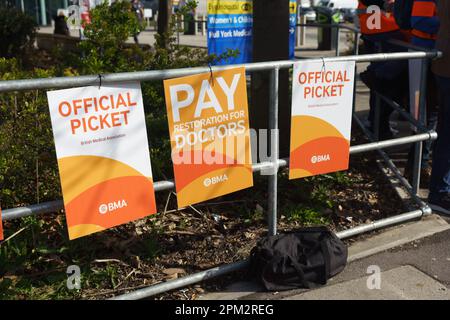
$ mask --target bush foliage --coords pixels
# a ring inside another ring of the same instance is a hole
[[[55,54],[54,59],[59,65],[43,69],[35,68],[25,71],[22,67],[22,56],[14,54],[15,58],[4,58],[0,60],[0,79],[5,80],[29,78],[39,78],[88,74],[101,74],[118,72],[190,67],[205,65],[219,59],[224,59],[235,54],[231,51],[221,57],[209,56],[205,50],[186,47],[177,45],[175,36],[176,26],[173,21],[168,33],[164,35],[165,44],[158,37],[154,47],[140,46],[127,42],[140,28],[139,22],[131,10],[129,2],[115,2],[110,6],[103,4],[91,10],[91,22],[85,29],[86,39],[79,44],[81,54],[72,54],[58,50],[47,54]],[[44,91],[33,90],[24,92],[0,94],[0,203],[3,208],[61,198],[58,171],[47,101]],[[142,82],[142,86],[154,175],[156,179],[172,177],[172,169],[170,162],[170,146],[162,82]],[[24,18],[23,26],[17,26],[27,35],[16,39],[33,39],[35,25],[31,21]],[[26,48],[22,40],[16,43],[7,41],[9,48]],[[0,14],[0,25],[13,20],[4,15],[7,10]],[[194,5],[192,1],[185,9],[189,10]],[[177,14],[184,14],[182,9]],[[14,11],[15,19],[19,19]]]
[[[35,37],[37,24],[30,16],[26,15],[17,9],[0,6],[0,57],[5,57],[9,58],[14,57],[23,56],[30,51]]]

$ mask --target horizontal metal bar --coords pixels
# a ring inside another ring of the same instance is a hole
[[[64,205],[62,200],[55,200],[57,201],[43,202],[45,203],[36,204],[9,209],[3,210],[2,213],[2,220],[6,221],[7,220],[12,220],[28,216],[34,215],[38,215],[53,212],[57,212],[63,209]]]
[[[286,69],[291,67],[296,62],[291,60],[282,61],[260,62],[247,64],[226,66],[203,67],[176,69],[145,71],[106,74],[101,76],[101,83],[104,85],[110,83],[132,81],[154,81],[191,75],[202,73],[209,73],[211,70],[216,71],[224,70],[236,67],[245,67],[247,72],[252,72],[270,70],[275,68]],[[100,85],[100,75],[87,75],[85,76],[44,78],[36,79],[10,80],[0,81],[0,92],[19,91],[41,89],[50,89],[74,87],[89,85]],[[344,61],[367,62],[393,60],[416,59],[433,58],[441,56],[441,52],[402,52],[398,53],[381,53],[365,55],[320,58],[306,59],[311,62],[331,62]]]
[[[155,285],[126,294],[114,297],[110,300],[137,300],[142,299],[162,293],[175,289],[185,287],[195,283],[230,273],[241,270],[248,267],[249,263],[249,260],[244,260],[235,263],[224,265],[210,269],[200,272],[184,277],[174,280],[169,281]]]
[[[355,33],[360,33],[360,29],[343,24],[329,24],[311,23],[300,23],[295,25],[298,27],[305,27],[324,28],[334,28],[345,29],[351,31]]]
[[[341,239],[345,239],[353,236],[372,231],[393,225],[405,222],[411,220],[421,218],[424,214],[423,210],[419,209],[399,215],[376,221],[366,224],[362,225],[346,230],[337,233],[337,236]]]
[[[431,132],[406,137],[359,145],[350,147],[350,154],[355,154],[377,150],[388,147],[396,146],[416,142],[430,140],[434,140],[438,137],[435,131],[429,131]],[[63,209],[63,200],[58,200],[56,201],[48,202],[15,208],[3,210],[2,215],[2,220],[11,220],[27,216],[55,212]],[[156,192],[175,189],[175,184],[173,180],[169,180],[167,181],[159,181],[154,183],[154,188]],[[258,172],[265,170],[271,169],[275,166],[270,162],[263,162],[252,165],[253,172]],[[281,168],[289,165],[289,159],[278,159],[278,167]]]
[[[137,300],[146,298],[169,291],[189,286],[198,282],[210,279],[247,268],[251,260],[247,259],[242,261],[217,267],[177,279],[154,285],[112,298],[111,300]],[[418,219],[424,215],[423,210],[416,210],[380,220],[379,220],[336,233],[337,237],[341,239],[344,239],[386,227],[416,219]]]
[[[378,150],[390,147],[402,145],[412,143],[430,140],[437,140],[437,133],[433,130],[428,132],[410,136],[381,141],[373,142],[366,144],[355,146],[350,147],[350,154],[356,154],[365,152],[369,151]]]

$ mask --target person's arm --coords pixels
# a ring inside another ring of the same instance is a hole
[[[411,19],[411,24],[412,28],[429,34],[437,34],[440,24],[439,20],[436,13],[436,4],[434,0],[415,0],[413,5],[413,9]]]

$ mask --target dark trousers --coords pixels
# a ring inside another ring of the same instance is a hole
[[[390,32],[388,33],[384,33],[372,35],[365,35],[363,36],[366,54],[381,52],[397,52],[404,51],[404,49],[386,42],[388,39],[401,39],[402,35],[398,32]],[[407,72],[407,68],[404,62],[400,61],[389,61],[387,62],[372,62],[368,69],[370,71],[375,75],[379,82],[390,82],[396,80],[402,73]],[[393,111],[392,107],[380,98],[380,114],[379,133],[382,140],[391,136],[389,120]],[[376,99],[376,95],[371,89],[370,94],[370,106],[369,117],[368,119],[371,124],[373,131],[374,129],[375,111]],[[395,93],[387,92],[382,92],[385,90],[380,90],[380,93],[400,103],[402,92],[395,91]],[[398,81],[395,86],[398,87]]]
[[[437,77],[437,82],[439,93],[439,114],[437,127],[438,139],[436,142],[433,153],[432,174],[430,185],[430,195],[429,197],[431,201],[439,199],[444,195],[450,193],[450,78]]]
[[[426,114],[426,127],[430,130],[437,130],[438,112],[438,91],[436,82],[436,78],[432,72],[431,73],[431,67],[428,71],[427,84],[427,91]],[[433,152],[434,141],[425,141],[423,144],[423,149],[421,167],[422,169],[429,168],[429,161],[431,160],[432,150]],[[416,145],[412,144],[408,156],[408,163],[407,163],[409,170],[413,170],[413,157]]]

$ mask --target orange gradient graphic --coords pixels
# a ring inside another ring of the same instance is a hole
[[[293,179],[305,177],[348,169],[350,144],[336,128],[324,120],[310,116],[292,116],[291,132],[290,165],[289,179]]]
[[[174,173],[177,178],[177,197],[179,203],[202,202],[205,197],[210,197],[212,198],[231,193],[248,187],[248,181],[253,179],[252,169],[251,165],[237,163],[235,159],[228,158],[225,155],[217,154],[214,159],[221,159],[220,163],[207,164],[203,163],[182,164],[174,165]],[[212,152],[204,151],[191,151],[191,159],[205,159]],[[216,177],[223,177],[226,176],[226,181],[212,180]],[[200,193],[199,190],[205,190],[206,187],[207,192]],[[231,184],[221,183],[232,181],[234,182]]]
[[[152,179],[144,176],[129,166],[116,160],[95,156],[76,156],[58,159],[63,194],[70,240],[80,237],[141,218],[156,212],[154,191]]]

